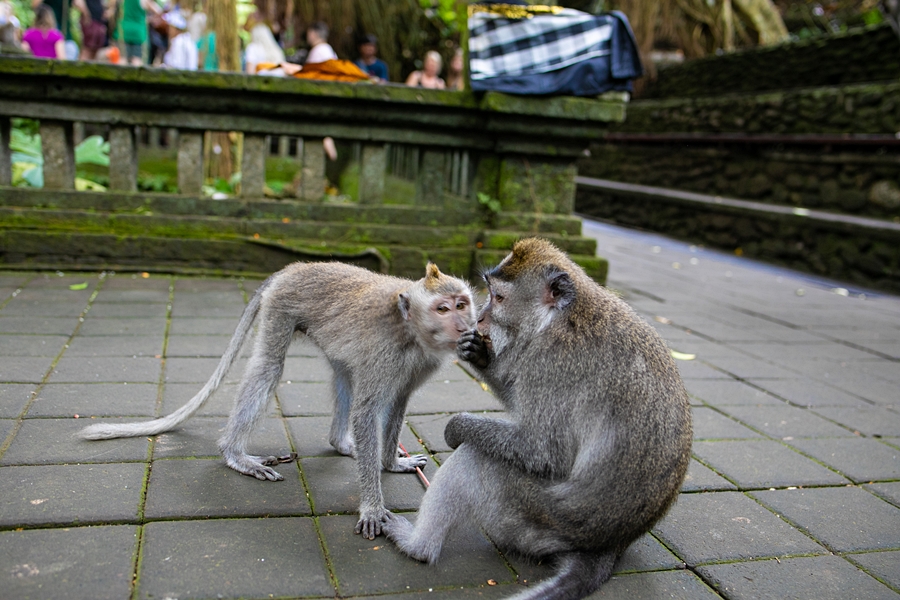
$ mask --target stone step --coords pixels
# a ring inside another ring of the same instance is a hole
[[[578,235],[570,235],[563,233],[538,233],[527,231],[485,230],[482,235],[480,248],[487,250],[493,250],[508,251],[518,239],[538,236],[551,242],[567,253],[594,256],[596,252],[597,245],[596,240]]]
[[[607,259],[590,254],[577,254],[569,252],[568,255],[575,263],[582,267],[589,276],[599,283],[605,284],[608,275],[609,267],[609,263]],[[508,250],[486,250],[482,249],[475,252],[475,261],[474,268],[480,273],[489,268],[497,264],[508,254]]]

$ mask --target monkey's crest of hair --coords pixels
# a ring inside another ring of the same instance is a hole
[[[565,254],[549,241],[539,238],[525,238],[515,243],[509,256],[490,272],[490,274],[504,280],[512,281],[537,268],[547,269],[547,265],[554,265],[555,270],[571,272],[575,265]]]
[[[442,274],[436,264],[429,262],[426,268],[426,272],[423,281],[424,289],[428,292],[437,295],[455,295],[460,293],[466,288],[461,286],[461,281],[454,277]]]

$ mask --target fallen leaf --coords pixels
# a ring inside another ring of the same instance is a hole
[[[663,324],[671,324],[671,320],[665,317],[659,316],[655,316],[654,319],[656,321]]]
[[[69,286],[69,289],[75,291],[83,290],[87,288],[88,287],[88,283],[86,282],[82,282],[84,283],[77,284],[73,284]]]
[[[489,586],[496,586],[497,584],[496,580],[490,579],[486,581]]]
[[[674,359],[678,360],[687,361],[693,360],[697,357],[695,354],[691,354],[683,353],[671,350],[671,354]]]

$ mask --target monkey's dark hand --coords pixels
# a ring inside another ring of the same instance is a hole
[[[449,420],[445,428],[444,435],[445,440],[450,448],[455,449],[460,445],[466,441],[465,437],[465,433],[467,429],[467,420],[477,418],[469,413],[458,413]]]
[[[457,344],[457,354],[459,358],[468,362],[479,369],[483,369],[487,367],[490,361],[489,356],[489,350],[490,338],[486,337],[476,329],[461,334]]]

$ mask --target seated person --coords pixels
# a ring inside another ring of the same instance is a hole
[[[439,53],[435,51],[428,51],[425,56],[423,69],[419,71],[413,71],[406,80],[406,86],[434,89],[445,89],[445,83],[443,79],[439,77],[442,66],[442,59]]]
[[[387,64],[377,57],[377,37],[371,34],[367,34],[361,40],[358,47],[360,57],[354,63],[369,75],[372,81],[376,83],[389,80]]]

